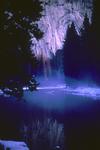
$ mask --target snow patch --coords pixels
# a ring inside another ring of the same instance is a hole
[[[8,148],[11,150],[29,150],[29,149],[25,143],[24,142],[12,141],[8,141],[0,140],[0,145],[3,145],[4,146],[4,150],[6,150]]]

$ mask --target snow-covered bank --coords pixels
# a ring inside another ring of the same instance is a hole
[[[95,99],[96,99],[100,98],[100,88],[98,87],[84,86],[85,87],[81,86],[71,87],[72,86],[67,86],[64,84],[56,84],[58,85],[45,86],[41,85],[43,86],[38,86],[37,88],[37,92],[40,92],[42,90],[46,90],[44,91],[50,94],[51,92],[54,96],[55,95],[59,92],[63,92],[64,94],[67,93],[65,94],[76,95],[88,97]],[[4,94],[3,91],[0,90],[0,95],[2,95],[6,97],[10,97],[11,95]],[[29,88],[27,87],[23,87],[24,92],[25,91],[29,91]],[[33,95],[35,91],[32,91]]]
[[[12,141],[8,141],[0,140],[0,149],[1,147],[5,149],[4,150],[8,149],[11,150],[29,150],[29,149],[25,143],[24,142]],[[3,149],[2,148],[2,150],[3,150]]]

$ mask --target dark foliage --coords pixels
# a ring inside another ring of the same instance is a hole
[[[86,77],[89,77],[94,81],[99,84],[100,84],[100,24],[98,16],[100,10],[99,8],[99,4],[98,0],[94,0],[93,3],[93,8],[92,23],[90,24],[87,14],[85,15],[82,29],[81,30],[81,36],[78,36],[73,23],[72,24],[70,28],[68,28],[68,32],[66,37],[63,50],[64,50],[64,70],[65,76],[71,77],[77,79],[82,79]]]
[[[90,47],[92,54],[92,58],[94,61],[93,60],[94,70],[94,80],[98,83],[100,84],[100,24],[99,15],[100,13],[99,2],[98,0],[94,0],[93,3],[93,8],[92,23],[91,28],[90,43]]]
[[[34,22],[39,20],[42,15],[42,9],[43,11],[42,3],[37,0],[22,1],[18,0],[16,2],[12,0],[1,0],[0,3],[0,23],[1,21],[0,28],[0,77],[0,85],[2,89],[7,88],[8,88],[9,82],[11,81],[16,88],[22,93],[22,91],[20,91],[25,84],[26,83],[30,82],[30,80],[34,72],[37,62],[35,57],[31,50],[31,37],[32,35],[37,38],[38,41],[43,36],[43,32],[39,29],[37,24]],[[20,87],[17,86],[20,85]]]
[[[92,65],[92,61],[93,61],[91,56],[90,41],[90,29],[91,27],[88,16],[87,15],[86,13],[83,24],[81,31],[81,35],[80,39],[81,45],[80,49],[81,51],[81,57],[82,55],[81,60],[81,73],[83,77],[89,75],[91,75],[91,71],[92,67],[91,69]]]
[[[64,72],[66,76],[69,76],[73,78],[78,78],[80,74],[80,44],[79,40],[80,40],[78,35],[76,31],[74,23],[72,23],[71,27],[68,27],[67,35],[65,40],[64,47]]]

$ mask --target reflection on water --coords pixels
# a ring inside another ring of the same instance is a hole
[[[32,93],[28,92],[25,92],[25,96],[22,100],[16,101],[16,99],[12,97],[5,98],[0,96],[0,139],[8,139],[23,140],[27,143],[31,150],[58,150],[56,149],[63,150],[99,150],[100,148],[100,101],[97,96],[95,100],[88,96],[74,95],[65,91],[67,90],[55,89],[44,90],[40,90]]]
[[[27,142],[30,146],[31,144],[31,148],[35,150],[41,150],[39,149],[43,150],[41,149],[48,150],[55,150],[57,149],[64,150],[64,129],[63,124],[57,122],[57,120],[53,120],[52,118],[48,118],[44,117],[46,118],[40,120],[40,119],[33,120],[35,119],[33,119],[31,123],[27,124],[23,124],[21,129],[22,137],[23,135],[23,140]]]

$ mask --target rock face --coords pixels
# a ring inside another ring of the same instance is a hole
[[[12,141],[8,141],[0,140],[0,150],[9,150],[7,149],[12,150],[29,150],[29,149],[25,143],[23,142]]]
[[[79,34],[80,30],[81,26],[82,28],[83,18],[84,20],[84,16],[87,12],[87,14],[91,22],[92,8],[92,0],[40,0],[44,2],[43,3],[44,7],[43,16],[41,19],[38,23],[39,26],[42,31],[44,31],[44,37],[39,41],[35,41],[37,40],[33,38],[33,44],[32,48],[34,51],[36,56],[38,57],[42,57],[44,61],[51,57],[51,53],[55,54],[58,49],[62,49],[64,40],[66,33],[68,25],[70,25],[72,21],[75,23],[76,29]]]

